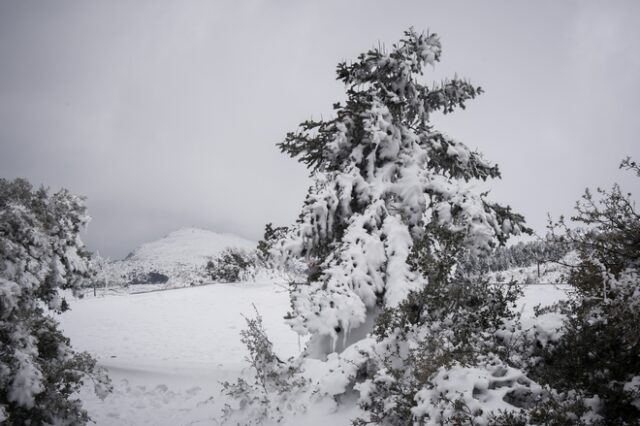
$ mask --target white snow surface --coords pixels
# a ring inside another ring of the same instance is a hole
[[[284,359],[299,354],[298,336],[284,322],[282,317],[289,308],[288,292],[280,285],[267,282],[253,283],[218,284],[139,294],[120,295],[72,300],[72,309],[59,317],[64,332],[77,350],[85,350],[97,357],[99,364],[107,368],[114,384],[115,391],[103,401],[95,396],[89,383],[81,390],[80,397],[97,425],[218,425],[222,408],[227,401],[220,393],[220,381],[233,381],[247,365],[244,358],[247,352],[240,340],[239,331],[246,326],[242,315],[255,316],[253,303],[262,316],[266,330],[279,356]],[[355,403],[336,410],[335,405],[312,407],[304,416],[286,420],[285,425],[323,425],[329,422],[336,426],[350,424],[350,420],[359,415]],[[531,315],[535,304],[548,305],[566,296],[567,286],[531,285],[525,287],[525,295],[519,304],[525,318]]]
[[[264,318],[264,324],[280,356],[285,358],[298,354],[298,336],[285,325],[282,317],[288,308],[288,292],[282,287],[269,283],[219,284],[138,294],[120,295],[73,300],[71,310],[60,316],[61,327],[76,349],[89,351],[98,359],[99,364],[107,368],[114,384],[115,391],[103,402],[93,394],[90,386],[85,386],[80,394],[84,404],[98,425],[161,425],[216,424],[223,405],[220,396],[220,381],[235,379],[246,365],[244,358],[246,351],[240,340],[239,331],[246,326],[242,315],[255,316],[253,303]]]

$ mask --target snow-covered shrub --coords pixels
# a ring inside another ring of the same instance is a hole
[[[442,281],[431,280],[422,291],[412,293],[396,309],[387,309],[378,319],[374,335],[378,338],[378,348],[374,360],[377,365],[376,373],[359,386],[367,389],[366,395],[361,395],[360,404],[368,415],[357,424],[390,424],[394,425],[419,424],[470,424],[486,422],[493,410],[519,410],[514,396],[527,392],[533,395],[539,391],[538,387],[528,379],[522,371],[510,367],[509,360],[513,342],[509,339],[516,331],[518,315],[513,310],[516,299],[522,294],[516,285],[495,286],[482,282],[456,276]]]
[[[223,421],[233,420],[239,424],[250,425],[260,424],[271,422],[276,423],[282,420],[284,412],[279,406],[289,397],[291,393],[305,385],[294,363],[286,363],[279,359],[273,350],[273,345],[266,334],[260,314],[256,311],[256,318],[245,318],[248,327],[241,331],[241,340],[248,350],[247,360],[250,365],[252,377],[248,381],[241,377],[235,383],[223,382],[223,392],[237,401],[239,405],[237,408],[227,404],[224,409]],[[289,410],[294,410],[290,405]],[[303,410],[301,405],[298,409]]]
[[[574,390],[584,397],[597,397],[600,402],[594,409],[604,424],[628,425],[637,424],[640,413],[640,217],[629,195],[623,193],[616,184],[611,191],[598,190],[601,197],[597,201],[588,190],[576,206],[577,214],[570,219],[581,226],[571,227],[561,220],[555,229],[565,231],[556,238],[571,243],[578,251],[579,263],[570,271],[569,282],[578,290],[572,299],[556,306],[556,310],[566,315],[561,338],[539,348],[534,354],[530,368],[532,377],[561,391]],[[640,168],[634,163],[626,159],[621,166],[634,170],[640,177]]]
[[[161,273],[154,271],[147,273],[147,282],[151,284],[157,284],[166,283],[169,279],[169,277]]]
[[[44,189],[34,190],[27,181],[20,179],[12,181],[0,179],[0,423],[9,425],[44,424],[69,425],[85,424],[89,419],[79,400],[72,397],[87,377],[94,381],[98,395],[104,396],[110,385],[104,373],[96,367],[94,359],[86,353],[78,353],[73,350],[68,339],[59,331],[57,321],[51,316],[51,312],[61,313],[69,308],[59,289],[79,289],[94,277],[89,260],[89,254],[84,248],[78,233],[89,221],[81,198],[70,195],[65,189],[51,195]]]
[[[165,283],[169,281],[169,277],[161,272],[153,271],[131,271],[126,274],[126,281],[127,285],[150,284],[161,284]]]
[[[489,416],[488,426],[526,426],[533,425],[556,426],[592,426],[601,425],[600,420],[590,415],[591,409],[579,395],[572,391],[567,392],[562,394],[544,387],[534,398],[529,397],[527,406],[519,411],[507,410],[497,410]],[[588,401],[592,406],[595,401]]]
[[[263,239],[258,242],[257,249],[257,258],[264,266],[274,266],[273,257],[274,245],[285,236],[288,231],[288,227],[273,227],[272,223],[266,223]]]
[[[206,266],[207,275],[214,281],[231,283],[240,281],[246,278],[248,273],[256,266],[256,258],[255,253],[245,251],[241,249],[231,248],[227,248],[216,257],[210,260]]]
[[[95,274],[93,279],[89,283],[93,288],[94,296],[98,288],[105,289],[109,287],[119,287],[128,284],[124,279],[121,269],[112,262],[102,257],[98,253],[93,253],[91,257],[91,267]]]
[[[278,256],[277,243],[285,236],[288,231],[288,227],[275,227],[270,223],[266,223],[263,239],[258,242],[256,252],[256,260],[255,271],[253,275],[253,279],[288,283],[298,282],[303,281],[308,265],[300,259],[294,258],[290,258],[283,261]]]

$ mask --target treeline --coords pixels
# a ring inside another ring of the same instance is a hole
[[[535,240],[537,241],[522,242],[506,247],[499,247],[494,252],[489,255],[473,255],[468,253],[462,256],[459,263],[459,269],[467,273],[476,274],[504,271],[516,268],[523,268],[541,264],[551,261],[557,261],[563,258],[571,249],[571,245],[566,242],[555,240]]]

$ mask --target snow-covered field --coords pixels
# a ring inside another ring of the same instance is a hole
[[[73,300],[71,310],[60,317],[62,328],[77,349],[91,352],[108,369],[114,385],[114,392],[104,401],[98,400],[87,384],[80,394],[85,406],[98,425],[216,425],[225,402],[220,393],[220,381],[233,380],[246,365],[244,358],[246,351],[240,340],[239,331],[246,325],[242,315],[255,316],[253,303],[263,317],[265,326],[278,354],[285,358],[299,354],[299,338],[284,323],[282,318],[289,306],[288,294],[282,286],[269,283],[242,283],[238,284],[221,284],[140,294],[120,295]],[[531,316],[535,305],[552,303],[565,295],[566,286],[532,285],[525,288],[525,295],[520,304],[524,316]],[[296,420],[296,424],[325,424],[329,420],[336,426],[349,424],[350,413],[328,413],[310,413],[310,418]]]
[[[245,349],[240,340],[239,331],[246,325],[242,315],[255,316],[253,303],[264,318],[265,326],[279,353],[286,357],[298,354],[298,337],[283,322],[282,318],[288,307],[288,293],[281,287],[271,284],[252,283],[248,284],[221,284],[140,294],[81,299],[72,302],[72,310],[60,317],[62,327],[77,349],[89,351],[96,356],[100,364],[108,368],[115,387],[114,393],[103,402],[95,397],[88,386],[83,390],[82,398],[93,419],[100,425],[126,425],[149,424],[157,425],[212,424],[209,418],[218,416],[223,404],[219,403],[219,381],[232,380],[244,366]]]

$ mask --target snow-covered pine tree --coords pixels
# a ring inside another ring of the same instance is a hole
[[[59,331],[57,322],[49,313],[66,311],[68,305],[58,289],[78,289],[93,276],[89,261],[89,254],[83,247],[78,233],[89,221],[81,198],[70,195],[65,189],[51,196],[45,189],[34,190],[27,181],[20,179],[12,181],[0,179],[0,423],[9,425],[42,424],[69,425],[85,424],[89,419],[79,400],[71,398],[86,376],[90,376],[96,385],[96,392],[103,397],[110,386],[108,380],[101,370],[96,368],[96,361],[87,353],[78,353],[73,350],[68,339]]]
[[[423,80],[423,68],[439,61],[442,47],[436,34],[419,34],[411,28],[392,49],[376,48],[360,55],[354,63],[339,63],[336,74],[346,87],[347,102],[334,104],[335,118],[327,121],[305,121],[278,146],[282,152],[297,158],[310,168],[313,181],[297,222],[278,246],[285,256],[304,258],[309,266],[307,282],[294,284],[291,293],[290,323],[297,332],[312,334],[306,355],[321,358],[367,336],[380,310],[398,306],[409,293],[423,288],[430,277],[406,261],[417,251],[436,258],[446,251],[447,241],[439,236],[453,237],[464,251],[475,253],[489,250],[524,230],[523,217],[504,207],[486,200],[485,195],[474,192],[471,182],[500,176],[499,170],[465,145],[434,129],[428,121],[434,112],[450,113],[481,93],[481,89],[458,77],[428,86]]]
[[[284,236],[288,230],[287,227],[273,227],[273,223],[267,223],[265,226],[265,230],[263,235],[263,239],[258,242],[256,251],[257,253],[257,259],[261,262],[266,265],[271,263],[271,253],[274,244]]]

